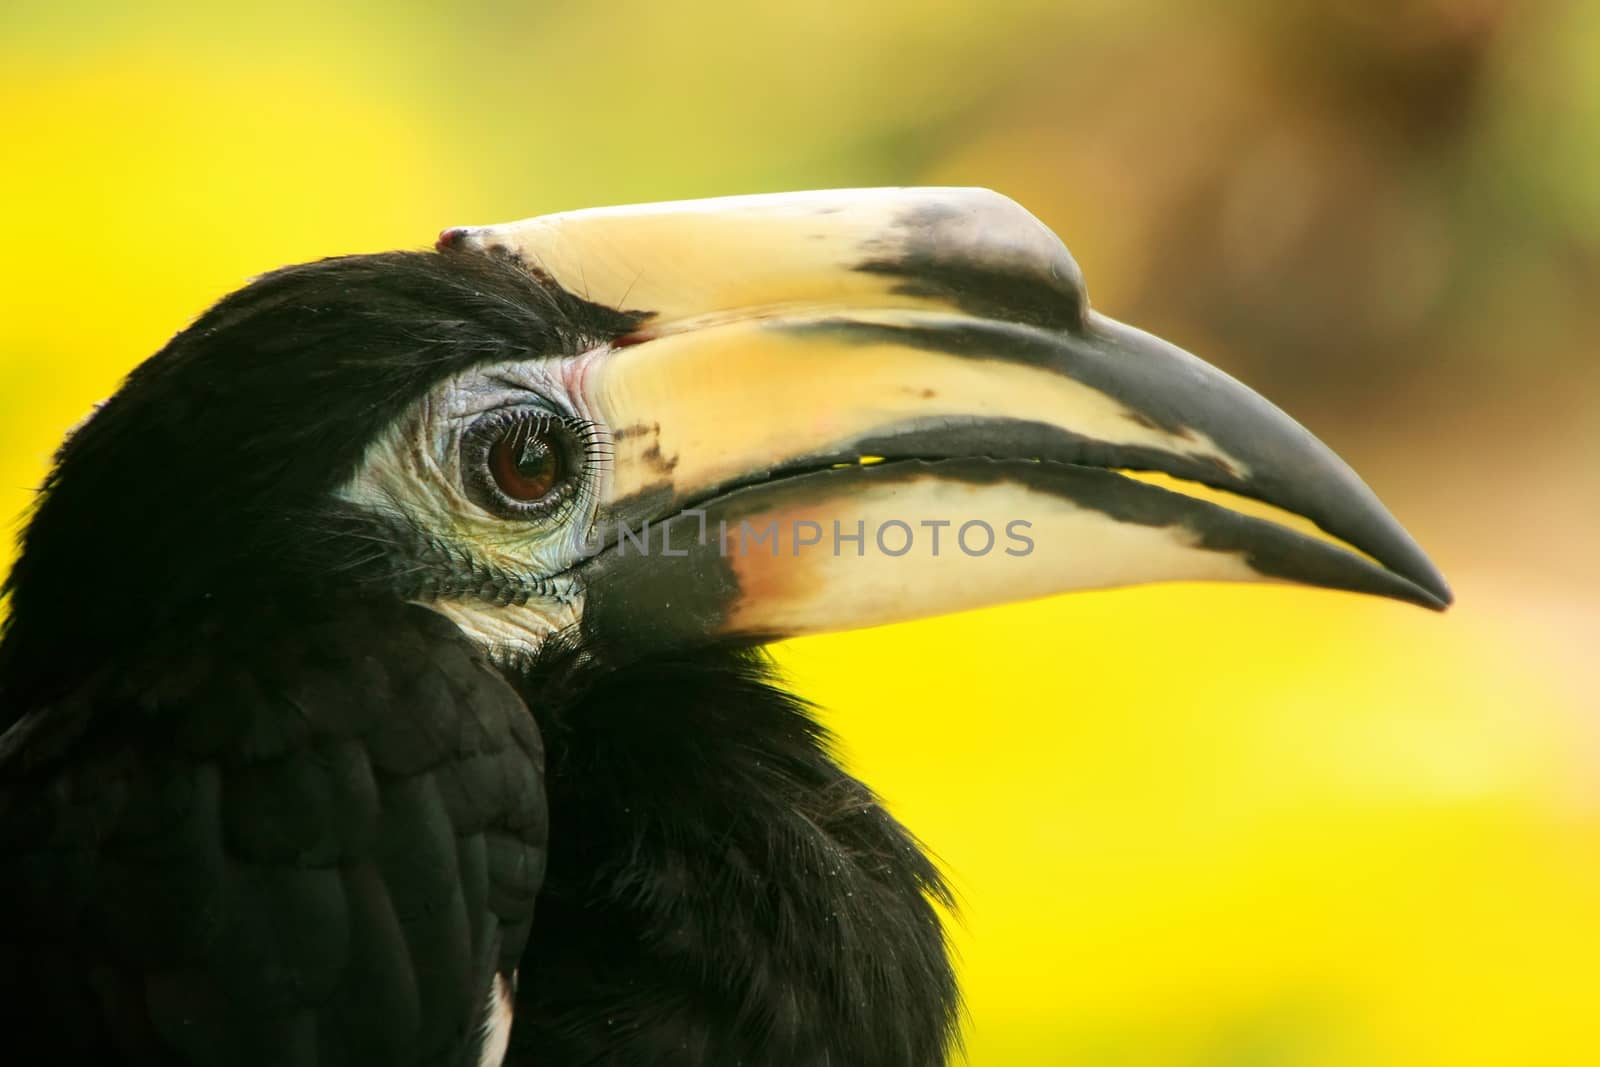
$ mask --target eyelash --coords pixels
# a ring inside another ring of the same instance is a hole
[[[528,407],[502,409],[481,416],[464,431],[461,440],[462,474],[468,496],[486,510],[502,518],[556,522],[589,491],[613,455],[609,436],[599,424],[574,416]],[[574,467],[573,475],[544,499],[530,503],[511,499],[498,488],[489,469],[489,455],[496,442],[508,431],[531,422],[531,433],[548,434],[556,430],[557,447],[564,449]]]

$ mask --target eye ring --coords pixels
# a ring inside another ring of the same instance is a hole
[[[461,439],[464,483],[469,496],[488,511],[501,517],[525,519],[550,517],[570,502],[582,478],[586,461],[586,424],[542,411],[517,409],[486,414],[470,426]]]

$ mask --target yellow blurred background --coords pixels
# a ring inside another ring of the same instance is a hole
[[[1064,237],[1084,267],[1096,306],[1182,344],[1270,395],[1348,458],[1441,564],[1460,597],[1447,616],[1335,593],[1179,585],[1072,597],[779,647],[797,689],[825,705],[855,768],[943,858],[964,901],[957,934],[969,1004],[971,1064],[1238,1067],[1539,1067],[1600,1062],[1600,360],[1600,4],[1497,0],[1136,0],[828,3],[279,3],[259,8],[12,0],[0,9],[0,201],[7,207],[0,291],[0,513],[22,511],[60,434],[206,304],[265,268],[335,253],[427,245],[438,229],[598,204],[826,186],[979,183],[1015,196]],[[106,565],[115,565],[115,518],[106,527]]]

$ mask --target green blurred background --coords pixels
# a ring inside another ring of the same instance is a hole
[[[1096,306],[1183,344],[1266,392],[1346,456],[1441,563],[1460,596],[1448,616],[1337,594],[1265,588],[1178,586],[1079,596],[779,647],[799,689],[825,704],[855,767],[940,854],[958,885],[972,1064],[1253,1067],[1584,1065],[1600,1062],[1600,554],[1600,4],[1497,0],[884,3],[277,3],[258,10],[13,0],[0,8],[0,199],[8,207],[0,302],[0,513],[20,512],[62,432],[206,303],[271,266],[328,254],[428,244],[437,229],[591,205],[824,186],[979,183],[1013,195],[1064,236],[1084,267]],[[104,566],[115,566],[117,521],[107,516]]]

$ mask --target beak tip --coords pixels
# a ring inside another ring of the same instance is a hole
[[[1441,571],[1414,540],[1401,531],[1407,550],[1403,555],[1403,565],[1396,565],[1394,561],[1389,562],[1390,569],[1412,585],[1427,598],[1424,606],[1436,611],[1444,611],[1453,604],[1455,597],[1453,590]]]
[[[1435,612],[1444,612],[1453,605],[1455,598],[1453,590],[1437,567],[1418,549],[1415,562],[1405,569],[1387,568],[1408,587],[1409,596],[1403,598]]]

